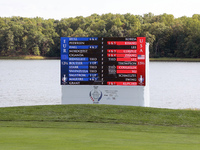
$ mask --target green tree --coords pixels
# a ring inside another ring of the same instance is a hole
[[[170,28],[163,23],[154,22],[156,23],[152,23],[149,29],[149,33],[155,36],[155,40],[153,46],[153,50],[152,57],[161,57],[159,56],[163,57],[168,53],[167,50],[169,49],[165,49],[166,44],[168,39],[169,38],[171,33]]]
[[[123,29],[121,28],[116,27],[118,26],[113,25],[112,27],[108,32],[108,36],[113,37],[123,37],[124,33],[123,35]]]
[[[10,29],[9,27],[5,27],[0,30],[0,31],[1,51],[0,51],[2,55],[8,56],[12,55],[10,56],[15,56],[16,54],[14,46],[14,37],[13,33]]]
[[[144,14],[143,17],[143,22],[146,23],[153,23],[152,19],[154,18],[154,14],[152,13],[147,13],[149,14]]]
[[[199,44],[200,40],[200,20],[198,18],[194,17],[193,18],[189,18],[185,19],[185,30],[187,34],[187,37],[185,37],[184,42],[185,42],[184,53],[186,56],[187,57],[197,58],[198,57],[199,59],[200,55],[200,42]]]
[[[22,27],[20,24],[14,22],[10,25],[10,29],[13,33],[14,37],[14,45],[16,52],[17,53],[21,54],[22,52],[21,53],[23,43],[24,31],[23,25]]]
[[[80,28],[78,28],[72,35],[72,37],[87,37],[89,35],[87,33]]]
[[[37,56],[41,55],[40,54],[40,51],[38,46],[37,45],[33,47],[32,48],[33,54]]]

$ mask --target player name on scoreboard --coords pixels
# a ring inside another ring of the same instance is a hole
[[[140,85],[145,87],[145,61],[146,57],[145,52],[146,38],[144,37],[129,38],[107,37],[62,37],[61,40],[61,85],[111,85],[134,86]]]

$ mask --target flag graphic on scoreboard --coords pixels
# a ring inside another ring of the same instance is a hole
[[[145,59],[145,55],[138,55],[138,60],[144,60]]]

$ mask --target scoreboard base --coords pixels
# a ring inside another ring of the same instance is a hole
[[[125,105],[149,107],[149,98],[147,90],[148,90],[146,86],[139,86],[141,87],[135,86],[119,86],[91,85],[83,85],[79,86],[73,85],[63,85],[62,88],[62,104],[99,104],[120,105]]]

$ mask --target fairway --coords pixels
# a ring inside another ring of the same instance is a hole
[[[199,150],[200,144],[200,111],[188,110],[177,110],[124,106],[94,105],[59,105],[55,106],[38,106],[20,107],[0,108],[0,150],[80,150],[147,150]]]
[[[165,127],[157,126],[159,127],[147,126],[127,125],[99,123],[48,123],[40,123],[37,128],[23,127],[12,127],[12,125],[9,127],[0,127],[0,149],[3,150],[36,150],[61,150],[65,149],[74,150],[78,149],[85,150],[102,150],[106,150],[115,149],[120,150],[131,149],[140,150],[144,149],[153,150],[194,150],[198,150],[200,146],[200,135],[193,130],[193,133],[188,133],[187,128],[169,127]],[[30,126],[37,123],[34,122],[29,122]],[[23,126],[29,126],[26,122]],[[196,131],[200,131],[197,128]],[[13,122],[8,122],[11,124]]]

